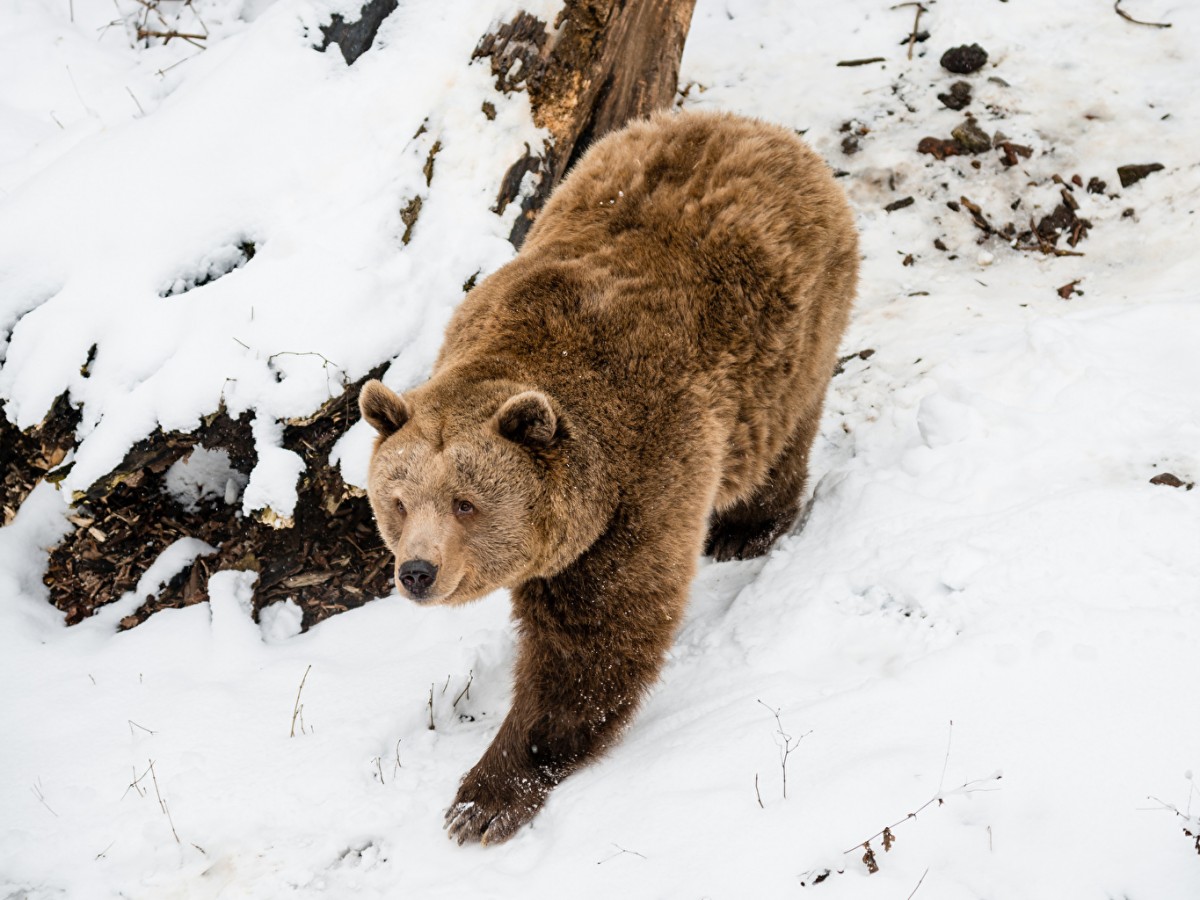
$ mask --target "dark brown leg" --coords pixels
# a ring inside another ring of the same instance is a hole
[[[681,534],[679,527],[661,534],[629,524],[611,529],[584,557],[556,578],[530,582],[513,591],[514,608],[519,626],[519,655],[516,667],[513,706],[491,746],[465,778],[445,818],[451,838],[492,843],[504,841],[537,813],[553,786],[615,742],[659,671],[685,603],[702,526],[702,513],[695,511],[693,535]]]
[[[705,553],[718,561],[749,559],[764,555],[781,535],[787,532],[797,519],[807,478],[808,457],[819,423],[819,410],[802,421],[772,467],[766,480],[752,496],[714,515],[709,527]]]

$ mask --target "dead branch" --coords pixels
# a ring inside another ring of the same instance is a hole
[[[911,6],[916,8],[914,21],[907,45],[907,58],[911,60],[914,46],[917,38],[920,18],[923,13],[928,10],[919,2],[905,2],[891,6],[891,10]]]
[[[637,856],[643,859],[647,859],[647,857],[639,852],[625,849],[614,843],[611,845],[616,848],[618,852],[611,855],[601,860],[597,861],[597,865],[602,864],[621,855],[626,854]]]
[[[923,873],[921,877],[911,893],[908,896],[907,900],[911,900],[923,882],[925,877],[928,873],[929,869],[927,868]]]
[[[871,57],[873,58],[855,59],[836,62],[836,67],[855,67],[877,63],[886,62],[885,57]]]
[[[895,842],[894,829],[900,825],[915,818],[928,807],[936,803],[940,806],[944,804],[946,797],[957,794],[967,794],[990,791],[997,789],[976,786],[1002,780],[1002,772],[997,772],[987,777],[966,782],[954,790],[947,792],[939,791],[917,809],[877,832],[867,839],[842,852],[849,854],[865,847],[870,853],[870,842],[878,838],[883,838],[884,848],[887,852]]]
[[[782,798],[787,799],[787,761],[789,756],[796,748],[801,740],[813,732],[809,731],[795,738],[785,732],[782,725],[778,710],[770,708],[760,700],[756,700],[759,704],[771,711],[775,718],[777,725],[777,734],[783,739],[783,743],[780,747],[780,757],[782,776]]]
[[[189,41],[206,40],[207,36],[203,34],[180,32],[173,29],[166,31],[161,31],[143,28],[139,28],[136,35],[140,38],[156,37],[164,39],[164,41],[168,41],[173,38],[177,38]]]
[[[43,794],[38,783],[34,783],[31,787],[32,792],[42,805],[56,817],[59,815],[50,807]]]
[[[1114,5],[1114,10],[1120,17],[1133,24],[1157,28],[1168,28],[1172,27],[1171,23],[1158,23],[1142,21],[1134,18],[1125,12],[1120,8],[1121,0],[1115,0]]]

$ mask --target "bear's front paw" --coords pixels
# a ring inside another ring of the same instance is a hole
[[[477,840],[484,845],[503,842],[509,838],[523,825],[532,819],[544,803],[551,786],[535,771],[500,776],[472,770],[464,779],[454,801],[446,813],[445,825],[450,837],[460,844]]]

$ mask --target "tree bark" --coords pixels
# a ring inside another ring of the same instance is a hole
[[[679,65],[696,0],[568,0],[554,22],[552,34],[540,20],[524,12],[481,40],[472,58],[490,60],[498,91],[528,90],[536,124],[550,131],[551,139],[537,154],[530,150],[511,167],[502,184],[495,208],[499,213],[519,197],[523,179],[530,171],[536,175],[536,187],[522,198],[522,211],[509,238],[518,248],[551,191],[593,141],[635,119],[642,118],[675,102]]]

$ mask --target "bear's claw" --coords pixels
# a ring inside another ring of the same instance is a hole
[[[532,818],[536,810],[526,811],[510,809],[494,812],[482,809],[474,802],[454,804],[447,812],[445,825],[449,837],[460,845],[470,841],[477,841],[483,845],[496,844],[506,841],[523,825]]]
[[[487,789],[482,789],[480,783],[485,779],[472,779],[473,772],[465,779],[454,802],[446,812],[444,825],[451,839],[455,839],[461,845],[469,841],[478,841],[484,845],[502,843],[511,837],[539,811],[544,802],[549,789],[536,775],[506,779],[498,784],[489,778]]]

